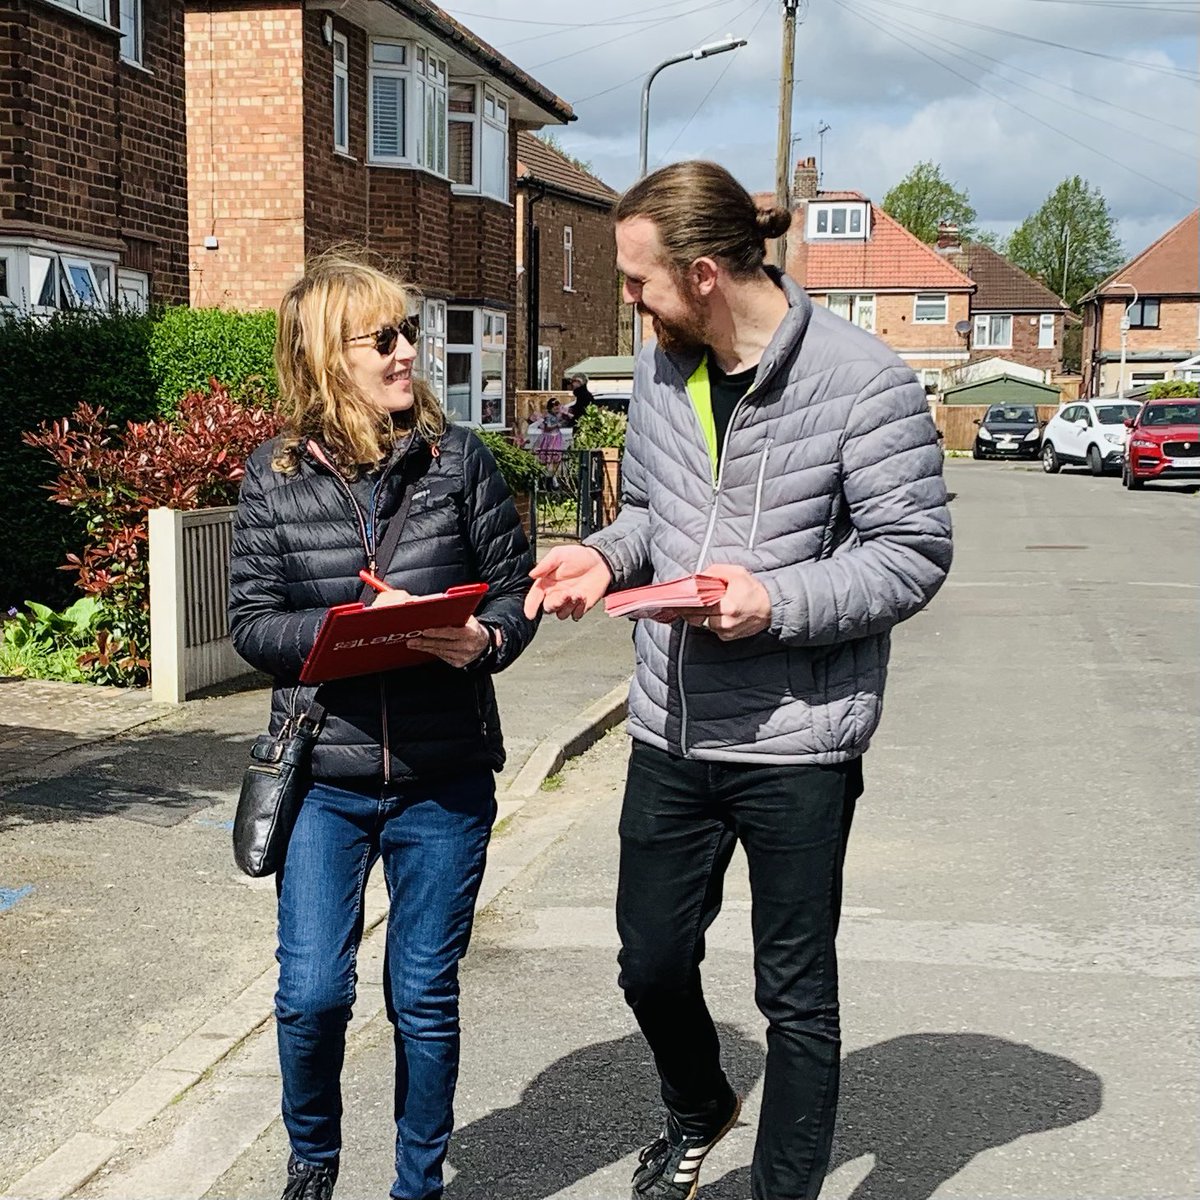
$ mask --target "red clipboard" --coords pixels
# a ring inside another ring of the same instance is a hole
[[[488,584],[480,583],[451,588],[444,593],[423,597],[404,604],[375,607],[354,603],[330,608],[301,671],[301,683],[316,683],[416,665],[433,660],[434,656],[410,648],[407,642],[423,630],[465,625],[488,590]]]

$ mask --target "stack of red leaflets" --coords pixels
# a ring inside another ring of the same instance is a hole
[[[726,584],[724,580],[701,574],[696,574],[656,584],[614,592],[605,598],[605,610],[608,615],[636,618],[651,617],[665,611],[704,608],[714,605],[725,594]]]

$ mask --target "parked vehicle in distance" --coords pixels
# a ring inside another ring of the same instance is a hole
[[[1093,475],[1098,476],[1109,470],[1119,471],[1124,463],[1127,434],[1126,422],[1137,415],[1141,404],[1116,397],[1102,397],[1089,401],[1080,401],[1063,405],[1047,424],[1043,434],[1041,449],[1043,469],[1048,473],[1057,473],[1065,463],[1087,465]]]
[[[593,402],[599,407],[627,415],[631,398],[631,393],[627,391],[613,391],[611,392],[601,392],[593,394]]]
[[[976,422],[978,428],[971,456],[977,460],[989,457],[1020,458],[1036,459],[1039,451],[1041,432],[1035,407],[1024,404],[993,404],[987,411],[982,419]]]
[[[1149,480],[1200,480],[1200,402],[1194,399],[1173,398],[1147,402],[1134,417],[1126,421],[1128,428],[1128,452],[1121,479],[1127,489],[1134,490],[1140,488]]]

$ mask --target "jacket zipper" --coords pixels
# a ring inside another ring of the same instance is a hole
[[[339,473],[317,458],[316,461],[326,468],[345,493],[358,524],[360,536],[368,564],[367,568],[373,575],[377,569],[376,553],[377,543],[377,507],[378,497],[383,485],[394,468],[403,463],[413,442],[411,438],[404,452],[386,466],[374,490],[370,513],[370,527],[369,531],[363,512],[351,489]],[[380,672],[379,682],[381,713],[381,749],[383,769],[384,784],[391,782],[391,757],[388,725],[389,718],[384,677]]]
[[[773,439],[767,437],[761,456],[756,488],[752,524],[748,542],[748,549],[753,550],[755,545],[762,505],[762,497],[767,463]]]
[[[708,525],[695,568],[696,573],[700,572],[709,549],[715,529],[719,499],[729,444],[738,414],[755,389],[753,383],[735,406],[726,429],[726,434],[718,459],[718,472],[713,487],[713,496]],[[683,757],[687,757],[688,710],[686,690],[684,686],[684,655],[691,627],[685,623],[683,629],[677,656],[677,672],[681,703],[680,751]]]

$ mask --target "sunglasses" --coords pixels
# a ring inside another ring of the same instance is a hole
[[[386,325],[376,330],[345,339],[346,345],[373,338],[375,350],[382,356],[390,355],[394,350],[400,337],[415,346],[420,336],[420,322],[418,316],[412,316],[394,325]]]

